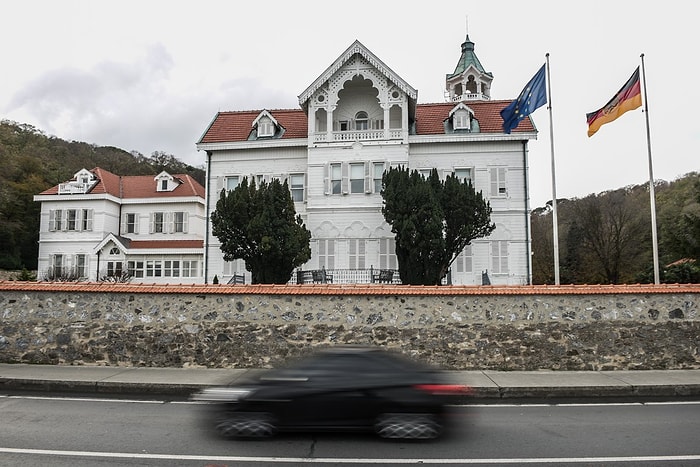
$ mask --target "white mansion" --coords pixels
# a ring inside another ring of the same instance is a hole
[[[41,202],[41,214],[39,240],[38,280],[118,280],[129,275],[132,282],[162,283],[203,283],[203,241],[205,229],[205,209],[204,188],[188,175],[172,175],[164,171],[156,176],[119,176],[100,168],[90,170],[82,169],[70,180],[53,187],[35,196],[33,200]]]
[[[485,71],[474,52],[474,43],[467,37],[455,70],[444,78],[449,102],[418,104],[418,92],[357,40],[299,95],[299,109],[278,110],[267,109],[218,112],[196,145],[207,155],[207,185],[206,220],[214,210],[222,188],[233,189],[246,177],[258,180],[287,179],[296,208],[312,235],[312,257],[302,270],[328,270],[339,283],[351,271],[397,269],[393,235],[382,214],[381,176],[388,167],[401,166],[427,173],[435,167],[443,177],[450,173],[471,180],[478,192],[482,191],[493,209],[492,220],[497,226],[491,236],[473,241],[452,264],[450,278],[452,284],[482,284],[482,274],[487,273],[491,284],[528,284],[531,279],[528,178],[528,141],[536,138],[537,132],[530,117],[523,120],[510,135],[503,132],[500,111],[511,102],[490,100],[492,74]],[[247,274],[241,260],[226,262],[210,227],[205,234],[204,281],[210,284],[215,276],[223,283],[238,274]]]
[[[72,179],[34,196],[42,204],[38,264],[38,280],[114,280],[127,275],[134,282],[161,283],[209,283],[251,279],[242,261],[225,262],[217,239],[212,235],[209,219],[223,188],[234,189],[245,176],[258,181],[279,178],[288,182],[296,210],[311,233],[312,259],[300,269],[340,283],[388,279],[373,273],[397,270],[393,232],[382,216],[381,178],[387,168],[401,166],[427,173],[435,168],[443,177],[451,173],[470,180],[490,203],[496,228],[490,236],[472,241],[452,264],[448,282],[453,284],[480,285],[486,276],[492,284],[517,285],[530,283],[531,273],[528,179],[528,142],[538,135],[531,118],[524,119],[510,135],[503,132],[500,111],[511,102],[490,100],[492,73],[486,72],[474,52],[474,43],[466,37],[456,69],[445,77],[447,103],[418,104],[418,92],[360,43],[356,41],[299,95],[300,109],[267,109],[219,112],[196,145],[207,154],[207,189],[187,175],[119,176],[100,168],[79,170]]]

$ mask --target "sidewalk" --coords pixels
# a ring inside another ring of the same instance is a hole
[[[480,371],[448,371],[454,382],[471,386],[474,391],[471,399],[495,400],[510,399],[594,398],[603,397],[634,398],[670,398],[689,397],[700,398],[700,370],[584,371],[516,371],[508,372],[484,370]],[[207,386],[230,383],[255,370],[243,369],[165,368],[37,365],[21,364],[0,364],[0,392],[22,390],[114,394],[149,394],[187,396]]]

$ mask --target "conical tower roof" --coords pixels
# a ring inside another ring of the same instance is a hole
[[[447,75],[447,79],[460,75],[472,65],[475,68],[481,73],[492,77],[491,73],[486,71],[480,62],[474,51],[474,42],[470,41],[468,34],[465,40],[461,45],[461,55],[453,73]]]

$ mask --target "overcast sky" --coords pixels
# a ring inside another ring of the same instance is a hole
[[[443,102],[445,75],[454,71],[467,32],[485,69],[493,74],[492,99],[514,99],[550,54],[552,105],[557,198],[580,197],[649,180],[645,115],[640,107],[605,125],[589,139],[585,114],[604,106],[645,58],[654,177],[669,181],[700,168],[700,128],[693,115],[700,100],[697,22],[692,1],[672,0],[662,2],[618,0],[555,1],[531,0],[436,2],[378,1],[354,0],[350,2],[267,0],[259,3],[221,0],[176,1],[144,0],[25,0],[3,3],[0,33],[0,118],[28,124],[59,138],[121,148],[146,155],[162,150],[191,165],[202,166],[206,157],[194,146],[218,111],[260,109],[298,108],[298,95],[357,39],[417,90],[419,103]],[[530,144],[531,205],[538,208],[552,198],[550,119],[546,106],[532,114],[540,136]]]

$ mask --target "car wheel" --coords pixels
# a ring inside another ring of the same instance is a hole
[[[375,425],[375,430],[378,435],[384,438],[399,439],[433,439],[438,437],[442,430],[441,424],[435,415],[422,413],[414,414],[392,413],[379,416]]]
[[[269,438],[276,434],[277,428],[273,418],[270,414],[264,413],[229,413],[216,420],[215,429],[222,436],[228,438]]]

